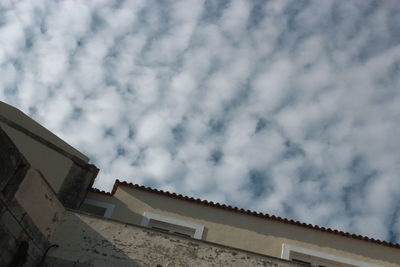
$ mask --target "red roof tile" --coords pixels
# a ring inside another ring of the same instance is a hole
[[[198,199],[194,199],[193,197],[184,196],[180,194],[172,193],[165,191],[130,183],[124,181],[122,182],[117,179],[114,184],[111,192],[107,192],[94,188],[90,191],[113,196],[120,185],[127,186],[139,190],[157,194],[177,199],[196,203],[212,207],[226,210],[234,212],[267,219],[284,223],[298,226],[338,235],[344,236],[350,238],[361,240],[395,248],[400,248],[400,243],[395,243],[389,242],[376,239],[365,236],[357,235],[347,232],[340,231],[335,229],[327,228],[292,220],[288,220],[287,218],[282,218],[278,216],[266,214],[259,212],[258,213],[254,211],[241,209],[237,207],[228,206],[224,204],[216,203],[210,201]]]

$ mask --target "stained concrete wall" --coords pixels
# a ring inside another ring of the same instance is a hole
[[[68,157],[47,146],[46,142],[39,142],[26,134],[6,125],[0,124],[0,266],[16,267],[21,266],[38,266],[50,245],[54,234],[65,211],[63,205],[69,205],[73,207],[78,207],[85,197],[93,177],[97,174],[98,169],[89,164],[83,164],[78,160],[72,159],[73,163],[66,167],[67,172],[56,174],[62,181],[58,194],[53,190],[54,184],[50,184],[51,180],[43,176],[41,171],[35,168],[35,158],[41,158],[40,151],[50,151],[49,153],[59,153],[51,160],[46,158],[42,159],[43,166],[42,170],[52,169],[64,166],[62,162],[68,161]],[[59,201],[58,196],[63,197],[63,202]],[[25,150],[31,150],[24,154]],[[30,155],[27,159],[25,155]]]
[[[17,203],[6,203],[3,198],[0,197],[0,266],[36,266],[38,265],[45,250],[48,244],[30,219],[18,205]]]
[[[63,213],[63,209],[54,192],[46,182],[40,172],[32,168],[29,163],[19,151],[5,132],[0,128],[0,266],[38,266],[46,250],[50,245],[49,241],[54,233],[60,218]]]
[[[24,129],[41,138],[45,140],[67,152],[75,156],[83,161],[87,163],[90,159],[82,153],[77,150],[44,127],[35,121],[18,109],[1,101],[0,102],[0,119],[3,123],[17,127],[19,131]]]
[[[55,232],[65,211],[62,205],[52,190],[38,171],[32,168],[27,171],[14,196],[5,199],[4,194],[0,194],[0,266],[38,266],[46,250],[50,245]]]
[[[49,147],[20,131],[1,122],[0,123],[0,127],[6,132],[18,149],[30,163],[35,168],[39,170],[45,176],[49,183],[56,192],[59,191],[73,164],[73,161]]]
[[[65,209],[54,192],[40,173],[34,169],[30,169],[27,173],[24,179],[20,185],[15,195],[15,198],[19,204],[25,211],[39,230],[46,238],[50,243],[51,241],[56,229],[64,213]]]
[[[306,228],[233,212],[185,201],[174,199],[170,197],[143,191],[120,185],[114,196],[109,196],[93,192],[88,194],[88,198],[114,204],[115,208],[112,217],[118,220],[140,225],[144,211],[199,224],[205,226],[204,240],[276,257],[281,257],[282,249],[282,244],[292,245],[338,256],[383,266],[400,266],[400,250],[372,243]]]
[[[17,109],[0,101],[0,127],[9,137],[20,152],[33,168],[39,170],[49,184],[56,193],[64,205],[69,208],[79,208],[86,195],[88,189],[99,171],[94,165],[88,164],[89,159],[81,153]]]
[[[47,266],[149,266],[236,266],[240,267],[251,266],[299,266],[296,264],[275,258],[260,255],[179,236],[111,220],[72,211],[67,212],[55,236],[54,242],[61,246],[50,251],[46,259]]]
[[[62,205],[44,179],[38,171],[31,168],[27,172],[13,198],[5,200],[4,196],[0,196],[0,266],[38,266],[46,250],[50,245],[55,232],[65,211]]]

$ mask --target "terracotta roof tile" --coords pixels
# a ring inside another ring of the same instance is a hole
[[[94,188],[90,190],[94,192],[112,196],[114,195],[120,185],[127,186],[139,190],[158,194],[181,200],[198,203],[198,204],[210,206],[216,208],[227,210],[234,212],[263,218],[284,223],[298,226],[338,235],[344,236],[350,238],[361,240],[395,248],[400,248],[400,244],[396,243],[389,242],[354,234],[347,232],[340,231],[336,229],[327,228],[292,220],[288,220],[287,218],[282,218],[278,216],[266,214],[259,212],[248,210],[241,209],[237,207],[228,206],[224,204],[216,203],[210,201],[198,199],[194,199],[193,197],[184,196],[180,194],[172,193],[165,191],[130,183],[124,181],[122,182],[117,179],[114,184],[111,192],[107,192]]]

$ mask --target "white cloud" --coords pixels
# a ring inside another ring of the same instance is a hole
[[[2,88],[9,88],[13,86],[16,82],[18,73],[17,72],[17,71],[13,65],[9,63],[5,63],[3,68],[0,69],[0,75],[2,78],[0,82]]]
[[[225,10],[221,19],[221,25],[222,31],[226,31],[231,36],[236,39],[242,40],[244,31],[247,25],[248,18],[250,11],[249,2],[244,0],[236,1],[231,2],[226,11]]]
[[[313,2],[305,6],[289,1],[272,1],[255,5],[246,1],[233,1],[225,7],[198,1],[163,3],[148,1],[131,1],[120,3],[109,1],[75,2],[23,1],[13,4],[1,1],[0,8],[0,98],[20,108],[89,156],[101,170],[96,186],[108,190],[117,178],[258,210],[391,240],[400,238],[398,202],[400,197],[398,189],[400,117],[399,33],[396,27],[400,21],[391,11],[399,8],[391,2],[382,3],[368,12],[369,4],[349,2]]]
[[[158,182],[162,183],[166,179],[170,173],[172,168],[172,164],[171,156],[167,150],[160,148],[151,148],[146,151],[145,162],[143,168],[144,172],[152,178],[155,178]]]
[[[153,113],[146,116],[143,116],[138,123],[137,130],[138,128],[137,136],[137,140],[141,145],[146,146],[154,146],[162,144],[167,144],[171,142],[172,138],[168,124],[166,123],[167,117],[166,119],[167,114],[162,115],[157,113]]]

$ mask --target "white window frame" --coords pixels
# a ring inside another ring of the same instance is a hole
[[[84,201],[84,204],[86,204],[101,207],[106,209],[105,212],[103,216],[108,218],[112,218],[111,217],[115,208],[115,205],[110,203],[98,201],[93,199],[89,199],[87,197]]]
[[[315,257],[332,261],[344,264],[348,264],[357,266],[368,267],[382,267],[382,266],[369,263],[361,261],[351,259],[338,256],[313,250],[295,246],[283,243],[282,247],[282,251],[281,258],[283,259],[290,260],[290,252],[295,252],[309,256]]]
[[[198,239],[202,239],[203,232],[204,230],[204,226],[202,225],[184,221],[168,217],[163,216],[156,214],[148,212],[144,212],[143,217],[141,222],[141,226],[149,227],[148,226],[151,219],[159,221],[168,223],[174,225],[180,226],[192,229],[195,231],[193,238]]]

